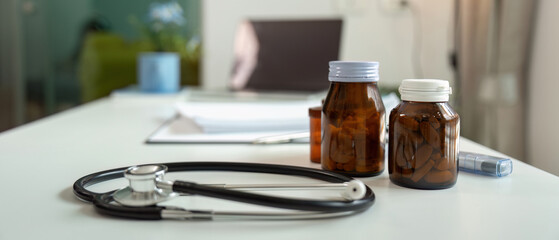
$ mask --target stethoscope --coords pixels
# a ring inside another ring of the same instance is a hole
[[[203,219],[207,220],[216,219],[265,219],[269,220],[292,219],[309,219],[338,217],[350,215],[361,212],[369,208],[374,202],[375,196],[372,190],[362,182],[336,173],[315,169],[293,166],[250,163],[196,162],[178,162],[161,164],[143,165],[113,169],[90,174],[79,179],[73,185],[74,193],[78,198],[87,202],[91,202],[99,213],[116,217],[156,220],[165,219],[193,220]],[[327,182],[319,184],[238,184],[206,185],[183,181],[166,181],[163,176],[167,172],[183,172],[185,171],[226,171],[264,173],[306,177]],[[181,195],[198,195],[264,206],[292,210],[284,212],[250,212],[228,211],[192,210],[169,206],[162,206],[158,204]],[[338,189],[344,199],[340,200],[314,200],[280,197],[246,192],[254,189],[258,190],[291,189]],[[123,177],[129,180],[129,186],[101,194],[85,189],[92,185]]]

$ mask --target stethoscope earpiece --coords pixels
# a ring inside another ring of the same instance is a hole
[[[353,180],[351,181],[343,184],[345,184],[346,185],[345,190],[342,194],[343,197],[349,200],[355,200],[363,198],[365,196],[367,189],[366,185],[361,181],[359,180]]]

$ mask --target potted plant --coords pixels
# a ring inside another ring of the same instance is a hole
[[[197,37],[187,38],[181,30],[184,30],[186,21],[184,17],[184,12],[181,6],[175,1],[170,1],[162,2],[158,1],[150,4],[148,17],[146,21],[142,22],[135,18],[131,18],[132,23],[138,26],[147,43],[152,52],[143,52],[138,55],[137,63],[138,79],[141,91],[153,93],[167,93],[176,92],[180,89],[181,69],[181,59],[186,62],[182,63],[183,69],[188,69],[194,71],[190,76],[194,75],[197,76],[197,67],[199,52],[199,41]],[[195,67],[188,67],[194,65]]]

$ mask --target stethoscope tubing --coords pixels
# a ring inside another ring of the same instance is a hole
[[[277,197],[218,188],[189,182],[175,181],[172,187],[173,191],[181,193],[193,194],[271,207],[311,212],[319,212],[316,216],[339,215],[345,215],[363,211],[370,207],[374,202],[375,196],[372,190],[367,187],[365,196],[361,199],[350,201],[335,201],[307,200]],[[98,211],[103,214],[119,217],[142,219],[162,219],[165,214],[172,210],[164,206],[134,207],[129,207],[113,204],[112,191],[104,193],[96,193],[85,189],[89,186],[106,181],[124,177],[126,167],[108,170],[90,174],[79,179],[73,185],[75,195],[82,200],[93,203]],[[282,165],[251,163],[207,162],[175,162],[160,164],[167,166],[169,172],[196,171],[223,171],[244,172],[265,173],[307,177],[334,183],[348,182],[354,179],[339,174],[310,168]],[[295,215],[312,218],[312,214],[300,213]],[[203,216],[205,212],[198,215]],[[195,213],[198,211],[189,211]]]

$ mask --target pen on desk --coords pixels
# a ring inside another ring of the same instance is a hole
[[[466,152],[460,152],[458,158],[459,166],[459,170],[473,173],[491,176],[499,177],[503,177],[511,174],[513,168],[511,159],[507,158],[502,158],[485,155],[481,154]]]
[[[286,143],[291,142],[296,139],[308,138],[310,136],[309,132],[297,132],[299,133],[294,133],[278,135],[274,136],[264,137],[259,138],[253,141],[253,144],[269,144]]]

